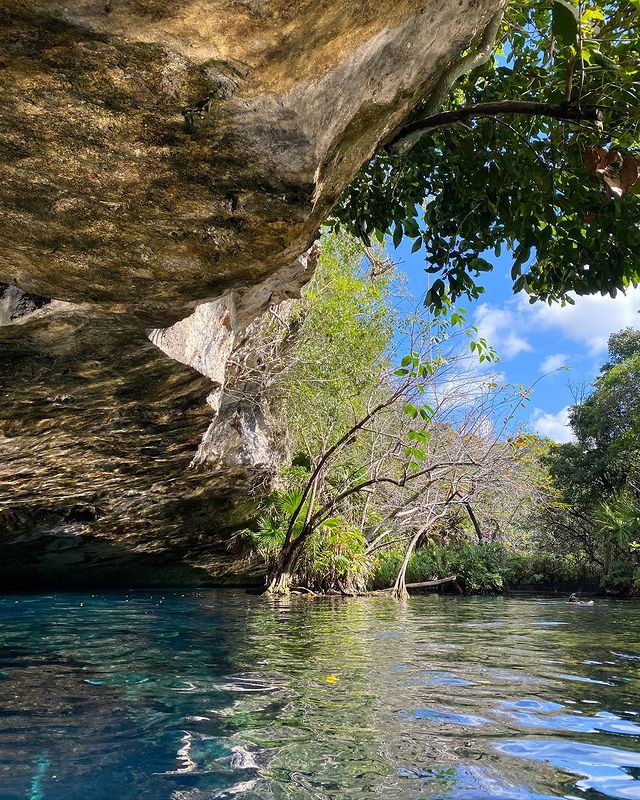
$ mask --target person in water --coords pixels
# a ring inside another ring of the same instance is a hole
[[[594,600],[585,601],[587,600],[580,600],[574,592],[569,598],[568,602],[574,604],[582,606],[594,606]]]

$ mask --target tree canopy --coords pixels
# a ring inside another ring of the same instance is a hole
[[[593,538],[593,550],[604,549],[602,559],[605,569],[605,584],[624,586],[635,581],[636,589],[640,584],[640,564],[637,559],[640,532],[640,331],[628,328],[612,335],[609,340],[609,362],[604,364],[589,394],[569,411],[575,442],[551,446],[545,459],[565,509],[580,522],[579,528]]]
[[[396,247],[405,235],[413,239],[413,251],[423,250],[427,273],[434,276],[425,297],[426,305],[441,306],[445,297],[477,298],[483,290],[478,279],[493,266],[484,256],[492,249],[498,256],[504,246],[513,252],[513,291],[526,291],[533,300],[569,300],[568,292],[612,294],[640,282],[640,184],[637,173],[640,162],[640,4],[639,0],[529,0],[508,5],[448,71],[407,121],[360,172],[335,209],[333,222],[365,240],[391,238]]]
[[[588,513],[613,493],[638,484],[640,459],[640,331],[628,328],[610,336],[609,342],[609,362],[603,366],[592,390],[582,402],[573,406],[570,411],[570,421],[576,442],[553,446],[549,459],[555,481],[562,488],[566,500]]]

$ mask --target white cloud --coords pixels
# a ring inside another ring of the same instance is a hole
[[[480,336],[485,338],[488,344],[496,350],[500,358],[512,358],[523,352],[531,351],[532,347],[527,340],[515,332],[521,325],[518,320],[519,315],[506,306],[500,307],[494,307],[487,304],[481,304],[475,311],[475,322]]]
[[[562,443],[568,442],[572,440],[572,432],[569,426],[568,412],[570,406],[566,406],[555,414],[548,413],[538,408],[534,409],[530,419],[531,426],[539,435],[550,438],[557,442]]]
[[[608,296],[597,295],[581,297],[574,296],[575,304],[562,307],[557,303],[550,306],[542,303],[529,304],[526,296],[521,295],[518,299],[518,310],[525,328],[542,328],[560,333],[569,339],[585,346],[592,357],[605,353],[607,348],[607,340],[610,334],[627,326],[636,327],[640,326],[640,318],[638,314],[640,307],[640,289],[630,288],[625,295],[620,294],[614,299]]]
[[[566,354],[562,353],[556,353],[558,354],[553,354],[544,359],[540,365],[539,370],[542,374],[553,372],[567,365],[568,358]]]

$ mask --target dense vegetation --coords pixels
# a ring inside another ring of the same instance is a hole
[[[514,584],[590,578],[617,592],[640,587],[638,458],[640,349],[637,331],[625,331],[611,338],[610,359],[589,394],[571,410],[574,443],[557,446],[513,427],[514,411],[530,397],[529,388],[503,386],[490,369],[496,355],[453,303],[480,295],[479,277],[492,268],[485,251],[513,251],[512,289],[529,293],[531,300],[572,302],[571,294],[615,293],[640,282],[640,194],[639,9],[637,0],[528,0],[499,11],[459,60],[452,64],[409,119],[361,171],[334,210],[319,269],[301,301],[279,309],[269,330],[261,332],[267,345],[260,362],[270,378],[265,390],[274,422],[287,432],[293,458],[280,477],[281,488],[244,541],[267,565],[269,591],[361,591],[368,587],[391,587],[396,598],[406,597],[406,584],[452,577],[460,591],[495,591]],[[411,311],[401,302],[402,284],[381,247],[398,244],[407,236],[424,255],[428,282],[421,312]]]
[[[552,446],[544,458],[558,496],[554,516],[559,520],[558,539],[568,538],[571,546],[580,548],[595,564],[605,586],[613,590],[640,590],[640,330],[626,329],[611,336],[609,342],[609,362],[602,367],[593,387],[583,400],[571,408],[570,419],[576,442]]]
[[[494,352],[465,321],[465,312],[448,307],[432,316],[409,307],[400,277],[380,253],[374,254],[373,272],[364,247],[346,236],[327,235],[316,274],[299,301],[289,301],[278,308],[268,329],[261,332],[263,347],[260,361],[269,381],[264,387],[274,423],[287,434],[290,458],[278,477],[279,489],[264,507],[258,522],[235,541],[266,564],[270,591],[358,592],[389,587],[398,598],[406,597],[406,585],[456,576],[447,589],[473,592],[497,591],[516,586],[587,580],[615,592],[635,591],[640,584],[640,507],[638,501],[638,435],[640,423],[640,331],[625,330],[611,337],[609,359],[592,389],[570,412],[576,442],[559,446],[517,429],[512,421],[515,408],[528,401],[529,389],[501,384],[493,375]]]

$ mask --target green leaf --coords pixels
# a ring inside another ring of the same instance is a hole
[[[471,269],[482,272],[487,272],[493,270],[493,265],[485,259],[480,257],[477,257],[472,260],[469,265]]]
[[[560,44],[564,46],[570,46],[576,42],[578,31],[577,9],[564,0],[554,0],[552,8],[552,32]]]
[[[410,416],[414,419],[418,416],[418,410],[415,405],[411,403],[407,403],[403,408],[404,413]]]
[[[416,221],[413,217],[407,217],[404,221],[404,225],[407,235],[413,238],[417,238],[420,234],[420,230]]]
[[[526,284],[526,280],[527,276],[525,275],[521,275],[513,282],[513,289],[514,293],[520,291],[524,288]]]
[[[399,246],[402,240],[404,233],[403,226],[398,223],[394,229],[393,238],[393,242],[395,249]]]

